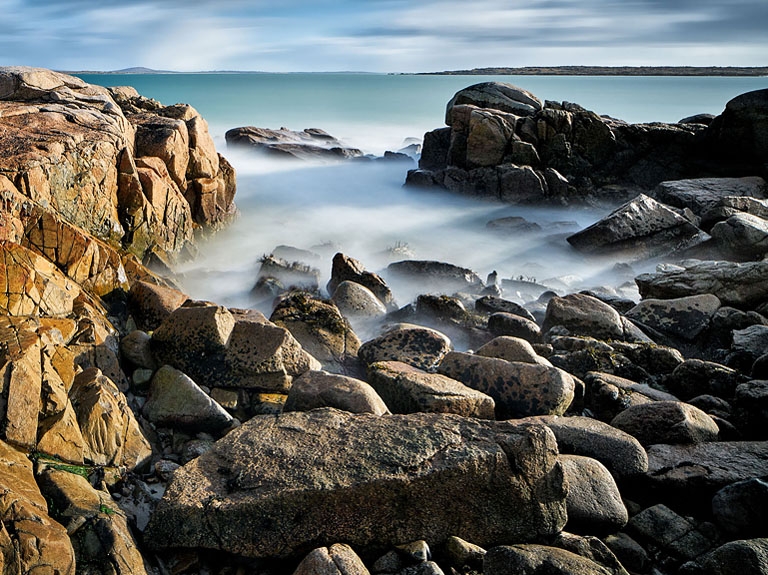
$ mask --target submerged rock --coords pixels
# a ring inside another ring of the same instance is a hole
[[[234,128],[227,131],[225,135],[228,146],[249,148],[275,158],[295,160],[330,160],[337,161],[362,156],[362,152],[358,149],[346,147],[338,140],[323,130],[312,128],[299,132],[281,128],[277,130],[249,126]]]
[[[508,540],[525,541],[540,540],[560,531],[565,521],[565,488],[553,436],[545,427],[517,425],[506,422],[487,422],[450,415],[420,414],[387,416],[353,415],[328,408],[252,419],[215,444],[211,450],[177,471],[149,526],[146,539],[153,548],[213,548],[247,557],[287,557],[305,553],[320,545],[343,540],[357,548],[378,549],[423,538],[438,546],[453,534],[482,546]]]

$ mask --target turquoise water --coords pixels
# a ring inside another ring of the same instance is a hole
[[[320,127],[364,150],[381,153],[384,147],[396,147],[405,137],[421,137],[426,131],[443,126],[445,105],[455,92],[474,83],[494,80],[508,82],[524,88],[543,99],[574,102],[596,112],[635,123],[657,121],[672,122],[697,113],[720,113],[728,100],[743,92],[768,87],[768,78],[676,77],[575,77],[553,76],[425,76],[358,74],[160,74],[156,75],[81,75],[85,81],[106,86],[131,85],[144,95],[168,104],[183,102],[193,105],[208,121],[214,135],[221,138],[227,129],[247,125],[275,128],[283,126],[293,129]]]
[[[398,149],[406,138],[443,126],[445,104],[457,90],[480,81],[501,80],[516,84],[544,99],[575,101],[588,109],[632,122],[674,121],[696,113],[720,113],[728,100],[741,93],[768,86],[767,78],[631,77],[569,77],[399,76],[354,74],[175,74],[171,75],[83,75],[84,80],[103,85],[132,85],[142,94],[168,104],[184,102],[195,106],[207,120],[218,148],[237,168],[239,220],[200,247],[199,257],[182,268],[181,286],[192,296],[242,308],[255,305],[248,294],[258,275],[258,259],[282,244],[317,252],[322,287],[329,276],[333,254],[339,250],[362,261],[368,269],[382,271],[391,260],[388,248],[407,245],[415,258],[445,261],[473,269],[482,277],[496,269],[500,278],[531,277],[561,292],[630,282],[619,290],[623,296],[637,297],[631,280],[612,270],[616,261],[585,258],[569,247],[564,237],[598,220],[606,211],[577,208],[522,208],[448,194],[403,188],[408,165],[376,162],[327,165],[273,163],[227,148],[223,136],[227,129],[247,125],[294,129],[319,127],[365,151],[381,154],[385,149]],[[489,219],[520,215],[542,226],[541,234],[501,236],[486,230]],[[422,290],[416,286],[401,286],[394,294],[402,306]],[[518,299],[515,293],[503,294],[510,299]],[[635,264],[638,273],[648,268]]]

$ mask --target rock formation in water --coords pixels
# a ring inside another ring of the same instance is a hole
[[[764,573],[768,548],[768,416],[768,297],[765,262],[675,260],[636,278],[643,300],[637,303],[604,291],[557,294],[527,278],[482,281],[473,271],[443,262],[403,261],[377,275],[341,252],[333,258],[327,300],[315,281],[308,292],[272,284],[278,297],[272,315],[191,300],[140,262],[169,263],[194,240],[194,230],[219,227],[233,215],[234,172],[213,147],[204,122],[188,105],[163,106],[123,87],[106,90],[60,74],[31,68],[0,68],[0,439],[0,572],[5,573],[111,574],[273,572],[353,574],[661,573],[670,574]],[[652,256],[688,245],[706,221],[722,254],[735,254],[748,242],[750,258],[761,253],[764,182],[758,178],[689,180],[663,184],[570,241],[590,253],[629,249]],[[551,110],[520,90],[469,90],[474,103],[505,107],[474,118],[492,133],[511,129],[518,114]],[[761,117],[747,105],[730,107],[755,143],[738,157],[766,160],[755,132]],[[280,254],[301,258],[313,254],[284,247],[262,262],[263,281],[308,267],[281,264]],[[431,290],[399,309],[387,281],[419,281]],[[461,95],[450,110],[451,120],[472,119],[465,104]],[[362,343],[353,326],[370,327],[387,322]],[[734,125],[725,112],[716,125]]]

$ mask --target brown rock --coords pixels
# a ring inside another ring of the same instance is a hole
[[[388,407],[372,386],[365,382],[357,379],[341,375],[333,374],[323,371],[308,371],[294,380],[285,403],[284,411],[306,411],[322,407],[332,407],[353,413],[371,413],[377,415],[382,415],[390,413]]]
[[[153,331],[175,310],[180,307],[188,299],[187,295],[180,291],[172,288],[138,280],[132,284],[130,292],[130,308],[138,327],[145,331]]]
[[[334,544],[329,547],[318,548],[309,553],[296,569],[293,575],[370,575],[362,561],[347,544]]]
[[[660,443],[670,444],[689,443],[697,443],[717,440],[719,431],[717,425],[710,416],[699,409],[686,403],[675,401],[655,401],[648,403],[632,406],[622,411],[611,421],[611,425],[634,436],[645,446]]]

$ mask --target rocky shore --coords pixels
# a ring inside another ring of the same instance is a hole
[[[448,262],[404,260],[376,273],[343,252],[334,255],[327,286],[300,249],[286,247],[264,258],[253,298],[275,300],[269,315],[191,299],[173,283],[173,263],[194,256],[196,238],[226,225],[235,215],[235,170],[216,152],[204,119],[188,105],[165,106],[126,88],[99,88],[62,74],[31,68],[0,68],[0,278],[0,557],[0,573],[437,575],[442,574],[766,574],[768,565],[768,286],[766,198],[768,90],[739,96],[717,118],[676,125],[630,126],[569,104],[544,103],[516,87],[495,84],[469,87],[448,105],[447,128],[426,135],[420,169],[409,174],[408,182],[515,202],[628,201],[600,223],[568,237],[589,258],[605,254],[660,262],[656,272],[636,277],[641,301],[622,299],[612,287],[580,293],[555,292],[528,280],[480,276]],[[415,281],[423,291],[414,302],[398,302],[390,285]]]

